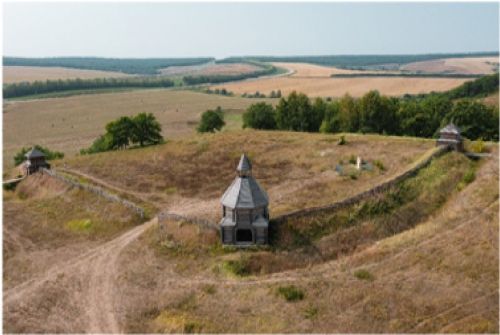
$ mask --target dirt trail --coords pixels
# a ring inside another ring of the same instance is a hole
[[[89,291],[87,304],[89,319],[89,331],[92,333],[117,333],[121,332],[116,318],[114,300],[115,302],[114,285],[114,280],[117,272],[116,264],[121,251],[128,245],[137,238],[148,228],[157,222],[157,218],[155,218],[131,230],[103,246],[97,257],[92,259],[90,263],[91,268],[90,273]]]
[[[121,251],[129,244],[141,235],[144,231],[157,222],[157,217],[126,232],[117,238],[64,263],[56,265],[46,271],[44,275],[33,278],[26,282],[10,289],[4,293],[4,309],[7,313],[28,302],[34,291],[41,290],[47,285],[67,275],[71,282],[70,274],[79,274],[80,283],[88,283],[82,286],[85,291],[73,296],[74,304],[78,306],[82,314],[86,313],[87,324],[86,331],[93,333],[119,333],[120,329],[116,319],[114,287],[113,283],[116,273],[116,263]],[[66,288],[76,290],[77,283],[69,282]],[[80,300],[80,296],[87,298]]]

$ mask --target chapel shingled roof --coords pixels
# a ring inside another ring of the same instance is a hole
[[[440,130],[440,133],[445,133],[460,134],[460,130],[457,126],[452,123],[447,124],[445,127]]]
[[[25,154],[25,156],[27,159],[36,158],[45,157],[45,154],[34,147],[32,149]]]
[[[268,205],[268,197],[265,191],[260,186],[256,180],[250,175],[239,175],[234,179],[232,183],[225,192],[222,197],[221,200],[222,205],[231,208],[240,208],[247,209],[256,208]],[[251,171],[251,163],[246,155],[242,155],[236,171]]]

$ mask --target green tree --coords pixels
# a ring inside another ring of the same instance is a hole
[[[397,132],[399,122],[398,122],[397,118],[398,100],[396,99],[381,96],[378,91],[370,91],[363,96],[360,101],[360,127],[362,132],[388,133],[393,134]]]
[[[125,116],[118,119],[107,124],[105,128],[107,133],[110,137],[109,136],[110,144],[110,149],[114,150],[126,148],[130,142],[130,138],[134,130],[134,121],[129,117]]]
[[[431,94],[420,101],[419,106],[420,110],[422,114],[429,118],[428,125],[428,129],[421,132],[421,135],[417,135],[415,136],[431,137],[437,134],[442,121],[445,117],[453,108],[453,104],[451,100],[445,95],[435,94]]]
[[[255,104],[250,105],[247,110],[243,115],[243,128],[249,127],[256,129],[276,129],[276,124],[275,111],[272,105],[268,104],[264,102],[260,102]]]
[[[224,116],[220,107],[215,110],[208,110],[203,113],[200,122],[198,126],[197,131],[201,133],[206,132],[214,132],[221,129],[225,125]]]
[[[416,101],[417,100],[412,99],[401,103],[398,112],[399,118],[401,121],[400,126],[400,130],[401,134],[410,136],[427,137],[431,137],[436,129],[432,124],[432,116],[421,108],[421,104]]]
[[[360,129],[360,114],[358,101],[352,97],[348,94],[346,94],[339,100],[339,115],[338,117],[340,130],[346,132],[358,132]]]
[[[461,130],[462,135],[467,138],[474,140],[481,138],[487,140],[498,140],[499,136],[498,120],[498,108],[493,108],[476,101],[468,99],[464,99],[457,102],[454,106],[451,112],[447,114],[443,121],[442,126],[446,125],[447,123],[452,122],[458,126]]]
[[[320,130],[320,127],[324,119],[328,104],[321,98],[315,98],[314,102],[313,103],[310,118],[309,116],[310,122],[309,131],[314,131],[316,132]]]
[[[283,130],[304,131],[318,131],[319,126],[316,122],[317,118],[313,113],[311,104],[308,97],[304,94],[293,91],[287,98],[281,98],[276,108],[276,119],[278,128]]]
[[[140,113],[132,119],[133,126],[133,130],[130,137],[131,141],[135,143],[139,143],[140,146],[157,144],[163,142],[163,138],[161,134],[161,126],[152,113]]]
[[[326,108],[324,118],[321,124],[320,132],[325,133],[329,133],[340,132],[341,130],[340,122],[339,118],[340,114],[340,102],[333,102],[328,104]]]

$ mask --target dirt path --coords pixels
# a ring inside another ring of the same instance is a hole
[[[155,218],[131,230],[103,246],[97,257],[93,258],[91,262],[88,300],[87,304],[89,319],[89,331],[92,333],[117,333],[121,332],[116,318],[116,314],[114,282],[117,272],[116,264],[121,251],[128,245],[137,238],[148,228],[152,225],[157,223],[157,218]]]
[[[93,333],[119,333],[120,329],[116,317],[115,295],[113,283],[116,275],[116,263],[121,251],[151,226],[157,223],[157,217],[126,232],[117,238],[87,252],[75,258],[53,267],[46,271],[43,275],[33,278],[26,282],[10,289],[4,293],[4,310],[7,314],[29,301],[33,294],[67,275],[67,282],[64,286],[68,290],[78,290],[78,287],[82,287],[84,291],[72,296],[74,301],[70,305],[79,306],[80,313],[85,314],[87,324],[86,331]],[[74,283],[71,274],[79,274],[78,278],[81,283]]]

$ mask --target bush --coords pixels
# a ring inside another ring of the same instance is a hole
[[[64,153],[56,151],[52,151],[49,149],[45,147],[38,145],[34,145],[34,148],[40,151],[46,155],[46,160],[60,159],[64,158]],[[20,164],[25,161],[25,154],[33,148],[30,147],[23,147],[14,157],[14,161],[16,166]]]
[[[340,145],[345,145],[347,142],[344,135],[342,135],[339,140],[337,144]]]
[[[475,180],[475,173],[474,169],[469,169],[465,174],[462,179],[462,180],[465,184],[469,184]]]
[[[385,165],[379,160],[374,160],[373,164],[381,171],[385,171],[386,169]]]
[[[355,277],[361,280],[365,280],[372,281],[374,280],[374,277],[369,271],[362,269],[354,271],[354,275]]]
[[[247,259],[241,258],[243,259],[235,260],[230,260],[224,261],[222,266],[224,270],[237,276],[246,276],[250,274],[250,271],[248,267],[248,263]]]
[[[255,104],[250,105],[247,110],[243,115],[243,128],[266,129],[276,129],[275,111],[272,105],[268,104],[264,102],[260,102]]]
[[[203,113],[199,124],[197,130],[199,133],[210,132],[214,132],[220,130],[225,125],[224,116],[222,111],[219,106],[216,110],[208,110]]]
[[[313,319],[317,316],[318,312],[318,308],[314,306],[309,306],[309,307],[305,309],[304,313],[304,317],[307,319]]]
[[[282,296],[287,300],[285,301],[292,302],[301,300],[305,297],[304,292],[300,289],[293,285],[290,285],[286,286],[282,286],[278,287],[277,292],[277,293]]]
[[[473,142],[469,145],[469,150],[474,153],[482,153],[487,152],[487,149],[483,140],[481,139],[478,140]]]

